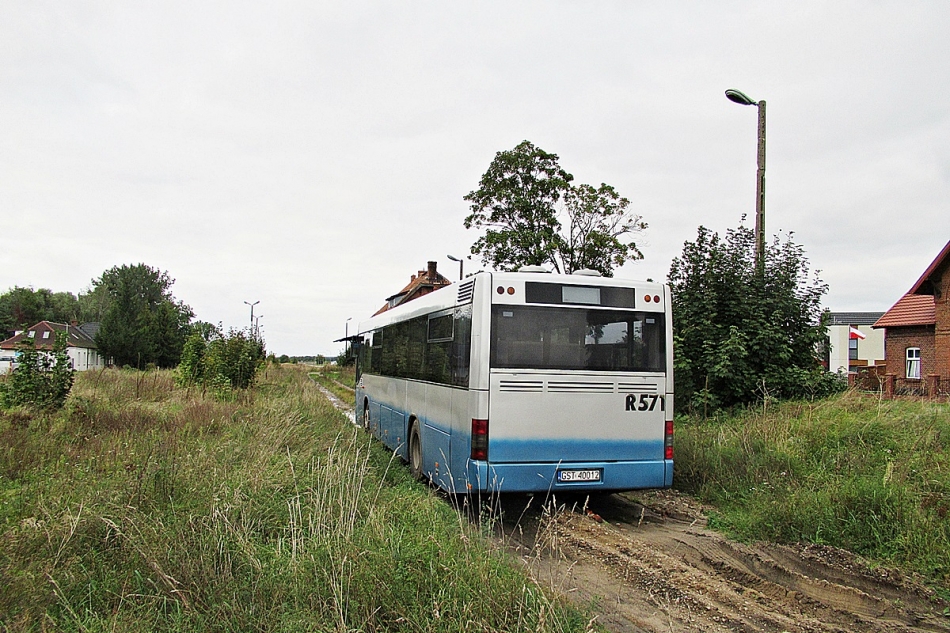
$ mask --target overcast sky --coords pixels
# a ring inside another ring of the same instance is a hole
[[[454,280],[459,267],[445,255],[465,255],[478,235],[461,226],[468,209],[462,196],[474,189],[495,154],[526,139],[556,155],[577,182],[612,184],[650,224],[641,242],[645,260],[625,266],[616,276],[666,280],[670,263],[701,224],[721,233],[754,216],[756,109],[728,102],[723,91],[731,87],[768,102],[767,233],[791,231],[830,288],[825,304],[833,310],[885,311],[909,288],[950,237],[950,3],[944,2],[400,2],[0,2],[0,292],[16,285],[79,293],[112,265],[145,263],[175,277],[174,293],[206,321],[245,326],[254,300],[269,351],[294,355],[338,352],[348,317],[350,333],[432,259]]]

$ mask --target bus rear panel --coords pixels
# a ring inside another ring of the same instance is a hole
[[[422,473],[438,486],[451,492],[603,492],[671,486],[673,398],[671,333],[668,287],[661,284],[589,277],[532,273],[479,273],[461,288],[456,284],[420,299],[418,306],[403,306],[402,313],[361,325],[365,347],[376,345],[374,358],[385,359],[386,337],[411,328],[398,323],[415,320],[419,333],[414,344],[410,338],[390,342],[396,355],[415,346],[419,367],[414,375],[408,365],[381,367],[361,352],[356,411],[367,410],[372,433],[412,463],[410,442],[413,426],[417,426]],[[433,321],[449,314],[455,323]],[[423,336],[422,315],[427,325]]]

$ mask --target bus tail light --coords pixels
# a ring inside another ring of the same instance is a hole
[[[472,419],[471,440],[471,460],[487,460],[488,444],[488,419]]]
[[[672,460],[674,455],[673,446],[673,421],[668,419],[665,423],[665,436],[664,440],[665,454],[665,459]]]

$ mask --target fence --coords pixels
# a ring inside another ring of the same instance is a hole
[[[886,397],[905,396],[913,396],[935,398],[948,395],[949,384],[936,374],[928,375],[921,379],[908,379],[885,373],[884,366],[871,366],[849,374],[849,386],[859,390],[881,393]]]

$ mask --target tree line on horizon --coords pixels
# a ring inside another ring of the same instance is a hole
[[[90,287],[77,295],[70,292],[54,292],[50,289],[16,286],[0,296],[0,327],[7,334],[30,327],[41,321],[69,324],[73,322],[97,322],[99,326],[95,339],[100,354],[113,360],[116,365],[143,368],[150,366],[169,368],[178,364],[185,341],[190,332],[194,313],[188,305],[172,296],[171,287],[174,281],[169,274],[144,264],[115,266],[103,272],[101,276],[92,280]]]
[[[97,322],[99,326],[95,340],[99,353],[116,365],[144,369],[148,367],[171,368],[178,366],[187,340],[196,332],[206,340],[231,337],[232,333],[224,333],[221,327],[202,321],[193,321],[195,315],[190,306],[175,297],[171,290],[174,280],[167,272],[141,264],[113,266],[92,281],[88,289],[75,295],[70,292],[54,292],[49,289],[17,286],[0,295],[0,328],[6,335],[32,326],[41,321],[62,323],[81,322]],[[263,358],[263,343],[260,350],[251,354]],[[254,339],[248,333],[242,339]]]

